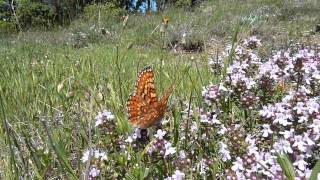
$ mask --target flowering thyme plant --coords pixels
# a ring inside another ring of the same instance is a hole
[[[287,175],[279,163],[279,155],[286,155],[292,163],[295,179],[308,179],[315,164],[319,159],[320,147],[320,47],[307,47],[295,46],[276,52],[268,59],[261,59],[258,55],[258,48],[263,45],[257,37],[251,37],[234,46],[228,46],[217,60],[208,60],[213,73],[217,73],[216,67],[226,68],[225,76],[217,83],[202,88],[202,98],[199,103],[187,102],[180,101],[180,111],[172,118],[166,116],[159,127],[148,129],[135,129],[132,134],[123,134],[113,131],[117,125],[116,117],[109,111],[99,112],[95,119],[95,125],[97,137],[92,140],[96,141],[94,148],[86,150],[83,154],[82,161],[90,165],[86,173],[93,179],[106,177],[111,178],[127,178],[131,179],[142,178],[162,178],[168,180],[219,178],[234,179],[286,179]]]
[[[288,154],[293,163],[296,179],[308,179],[311,173],[311,169],[319,158],[319,139],[320,101],[319,96],[320,88],[320,58],[319,47],[302,48],[293,48],[283,51],[276,52],[269,60],[265,61],[260,59],[255,55],[255,51],[251,49],[261,45],[260,41],[255,38],[250,38],[241,45],[235,48],[234,63],[227,68],[227,75],[223,81],[218,85],[211,85],[205,88],[202,93],[205,100],[210,107],[212,112],[217,112],[218,119],[223,118],[226,125],[221,124],[219,129],[225,129],[225,127],[233,124],[235,128],[227,128],[226,135],[222,134],[219,153],[223,162],[230,162],[233,164],[219,175],[223,176],[245,179],[259,178],[285,179],[285,176],[280,166],[277,162],[277,153],[283,153]],[[230,114],[230,109],[223,108],[232,101],[236,106],[244,111],[245,119],[250,126],[243,125],[236,119],[230,122],[229,118],[225,119],[226,114]],[[227,48],[223,55],[227,55],[231,48]]]

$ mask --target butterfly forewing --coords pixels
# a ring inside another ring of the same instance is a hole
[[[150,66],[147,67],[140,71],[136,84],[136,89],[135,93],[136,95],[141,97],[142,98],[150,105],[154,107],[156,106],[157,100],[157,96],[154,81],[154,74]]]
[[[131,94],[129,98],[127,103],[129,118],[130,123],[135,124],[139,124],[140,121],[144,114],[148,113],[149,106],[145,100],[141,97],[135,94]]]
[[[140,104],[138,99],[140,99],[136,97],[138,96],[135,96],[135,94],[131,94],[128,100],[127,105],[128,110],[129,122],[132,124],[136,124],[138,121],[138,117],[139,119],[140,113],[141,113],[140,108],[142,105]]]

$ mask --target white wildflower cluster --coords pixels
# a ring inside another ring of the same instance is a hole
[[[211,125],[217,124],[221,124],[221,123],[217,118],[217,114],[214,114],[210,112],[205,112],[201,114],[200,117],[200,122],[203,123]]]
[[[307,49],[300,49],[295,53],[291,51],[279,52],[271,58],[269,62],[264,63],[262,66],[268,66],[273,65],[273,68],[269,68],[269,70],[260,73],[264,78],[269,77],[265,74],[274,75],[271,77],[275,80],[282,78],[288,82],[293,83],[295,88],[289,89],[289,93],[278,103],[265,105],[260,112],[261,117],[270,125],[271,129],[277,129],[277,133],[273,132],[273,134],[264,132],[265,137],[270,134],[270,138],[274,138],[278,139],[273,145],[274,151],[280,153],[285,153],[291,155],[293,164],[296,168],[297,173],[300,178],[307,177],[310,171],[309,167],[310,163],[310,159],[316,158],[315,151],[318,147],[320,136],[320,101],[319,90],[320,78],[319,74],[320,70],[320,55],[313,50]]]
[[[253,48],[260,47],[260,41],[257,41],[255,37],[251,39],[243,41],[249,43],[256,44],[256,46],[249,46],[253,49],[246,48],[247,44],[238,45],[234,47],[230,46],[227,47],[220,57],[220,59],[233,59],[233,63],[227,67],[227,75],[225,79],[218,85],[211,85],[203,89],[202,94],[207,104],[214,104],[218,105],[218,102],[223,102],[227,100],[231,95],[241,105],[246,108],[253,109],[259,99],[252,91],[257,87],[257,83],[254,76],[258,69],[260,64],[260,58],[256,54],[255,50]]]
[[[243,43],[244,46],[249,49],[254,49],[259,47],[262,46],[261,42],[260,38],[259,40],[256,36],[253,36],[249,37],[250,38],[244,40]]]
[[[100,171],[97,167],[93,166],[91,167],[90,168],[90,172],[89,173],[90,179],[93,179],[99,176],[101,171],[101,169]]]
[[[219,150],[219,154],[222,158],[222,161],[227,162],[225,161],[231,160],[230,151],[228,149],[227,143],[226,145],[224,142],[220,141],[219,144],[220,148]]]
[[[271,105],[266,106],[260,111],[260,115],[269,123],[274,127],[278,127],[276,128],[279,129],[275,135],[278,139],[273,145],[273,147],[276,152],[289,154],[292,155],[293,161],[299,175],[300,177],[304,176],[311,170],[307,168],[308,164],[308,159],[315,158],[313,153],[319,142],[320,136],[320,104],[319,97],[311,97],[310,99],[304,89],[300,89],[300,91],[294,92],[289,93],[289,95],[285,96],[281,102]]]
[[[234,64],[228,67],[227,72],[229,78],[225,81],[231,85],[233,91],[240,92],[244,92],[244,91],[252,89],[256,83],[255,82],[253,79],[253,78],[247,76],[245,69],[247,69],[247,66],[249,66],[249,64],[237,62],[234,63]]]
[[[261,46],[261,43],[259,39],[251,37],[251,38],[243,41],[241,45],[237,45],[231,46],[233,45],[228,45],[225,49],[218,57],[214,58],[210,58],[208,64],[211,69],[212,72],[216,74],[221,73],[221,69],[225,68],[224,67],[224,63],[229,57],[229,59],[233,59],[240,62],[242,67],[249,66],[251,66],[257,63],[259,63],[260,60],[256,54],[257,53],[253,50],[256,48]],[[233,69],[238,68],[239,65],[233,66],[227,68],[231,69],[229,71],[230,73]]]
[[[166,158],[167,158],[176,153],[176,148],[171,145],[173,144],[163,138],[166,134],[166,131],[159,129],[155,135],[155,139],[153,143],[151,145],[147,150],[148,154],[158,153],[162,156]]]
[[[90,164],[89,175],[90,179],[94,179],[100,175],[101,170],[101,166],[103,163],[103,162],[108,160],[107,153],[104,151],[98,149],[84,150],[81,160],[84,163],[88,163],[89,159],[90,160]]]
[[[244,111],[259,112],[260,119],[256,123],[254,129],[247,133],[244,127],[236,127],[239,122],[233,121],[234,128],[229,124],[219,123],[215,126],[219,129],[217,133],[221,139],[218,153],[222,162],[233,163],[221,176],[231,179],[285,179],[285,176],[276,160],[278,152],[288,154],[295,168],[296,174],[296,179],[308,179],[313,164],[319,158],[320,130],[320,52],[319,47],[291,49],[277,52],[271,58],[264,62],[258,57],[253,49],[262,45],[260,41],[255,36],[243,41],[243,44],[235,47],[234,52],[233,62],[227,69],[227,75],[223,81],[218,85],[211,85],[203,89],[202,95],[206,104],[216,107],[200,114],[200,122],[205,123],[211,123],[212,120],[221,119],[222,111],[216,111],[225,109],[226,99],[233,102],[240,108],[244,108]],[[230,58],[232,55],[232,46],[229,46],[222,55],[221,59]],[[280,93],[284,93],[278,99],[274,98]],[[224,87],[222,91],[220,87]]]
[[[102,161],[107,160],[107,153],[104,151],[96,149],[91,149],[93,150],[85,150],[83,153],[83,157],[82,155],[81,161],[84,163],[86,163],[89,159],[95,161]]]
[[[98,113],[98,114],[95,118],[96,121],[95,124],[96,127],[101,126],[109,122],[112,122],[115,118],[115,117],[111,112],[107,110],[103,110],[103,111]]]
[[[202,94],[203,97],[205,101],[208,105],[211,105],[212,103],[216,103],[225,96],[225,94],[229,91],[223,86],[222,82],[220,85],[211,85],[207,87],[203,87]]]
[[[183,180],[185,176],[185,174],[181,171],[180,170],[176,170],[172,176],[170,177],[165,178],[165,180]]]
[[[245,154],[240,157],[236,157],[236,161],[234,161],[231,170],[235,173],[236,177],[240,178],[249,179],[257,179],[261,178],[268,179],[282,179],[284,178],[281,167],[277,162],[277,158],[276,155],[263,148],[257,148],[257,141],[258,139],[250,134],[248,134],[245,139],[247,145],[246,149]]]
[[[275,86],[280,82],[285,82],[285,84],[301,85],[302,83],[308,90],[314,90],[319,89],[320,83],[319,53],[312,49],[305,49],[295,50],[298,52],[294,52],[294,50],[281,51],[278,52],[271,58],[266,62],[260,65],[259,70],[257,77],[259,83],[261,88],[268,89],[270,91],[275,90]]]

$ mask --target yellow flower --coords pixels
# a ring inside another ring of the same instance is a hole
[[[167,25],[169,21],[169,18],[165,17],[162,19],[163,24]]]

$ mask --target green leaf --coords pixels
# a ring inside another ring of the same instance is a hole
[[[173,126],[174,130],[173,128],[174,136],[174,144],[176,147],[177,142],[178,144],[179,136],[179,127],[180,117],[179,110],[178,110],[175,108],[173,108]]]
[[[227,76],[226,75],[228,66],[232,65],[233,63],[233,59],[235,56],[235,50],[237,46],[238,37],[239,31],[240,33],[241,26],[239,22],[238,22],[235,28],[235,33],[234,31],[232,42],[232,46],[230,51],[228,57],[227,56],[224,60],[224,66],[222,72],[223,77]]]
[[[65,146],[63,142],[60,140],[59,140],[54,143],[54,150],[55,152],[58,156],[60,160],[68,172],[69,172],[75,179],[76,177],[72,168],[68,161],[67,154],[64,147]]]
[[[218,163],[213,163],[213,165],[212,165],[210,170],[211,170],[212,175],[212,179],[215,180],[216,178],[217,173],[218,173],[219,168],[218,164],[219,165]]]
[[[285,176],[289,179],[287,180],[294,180],[295,178],[295,173],[293,165],[289,158],[286,154],[277,154],[277,161],[281,167],[283,172],[284,172]]]
[[[310,178],[310,180],[316,180],[318,175],[320,172],[320,160],[318,160],[312,171]]]

